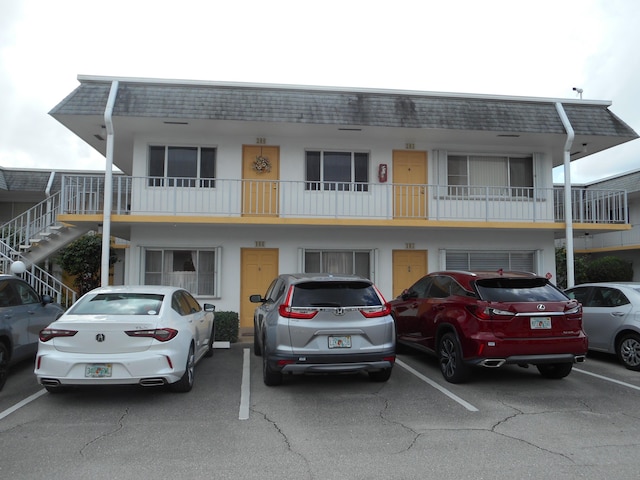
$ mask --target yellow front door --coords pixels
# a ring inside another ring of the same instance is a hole
[[[276,278],[278,274],[278,249],[263,249],[243,248],[241,251],[241,282],[240,293],[241,297],[240,308],[240,328],[253,328],[253,318],[254,310],[259,305],[249,302],[249,295],[256,294],[264,295],[272,280]]]
[[[394,218],[425,218],[427,210],[427,153],[422,151],[403,151],[393,151],[393,173],[394,195]]]
[[[394,250],[392,253],[393,269],[392,278],[393,298],[399,297],[403,290],[413,285],[415,282],[428,273],[427,262],[427,250]]]
[[[279,146],[257,146],[244,145],[243,150],[243,166],[242,170],[243,186],[243,197],[242,214],[246,216],[278,216]]]

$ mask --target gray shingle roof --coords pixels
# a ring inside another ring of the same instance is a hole
[[[625,190],[629,193],[640,192],[640,170],[636,170],[597,181],[593,182],[588,185],[588,188],[597,189],[618,189]]]
[[[563,134],[565,131],[552,100],[525,99],[488,97],[385,91],[332,91],[323,89],[265,86],[224,86],[217,84],[187,84],[120,81],[113,117],[154,117],[161,118],[283,122],[288,123],[445,129],[485,131]],[[634,138],[638,136],[632,129],[610,111],[605,103],[563,103],[576,134],[611,136]],[[103,115],[111,84],[107,81],[82,81],[81,85],[50,111],[50,115]]]
[[[33,170],[5,169],[0,166],[0,188],[2,188],[2,181],[4,178],[4,190],[11,192],[25,192],[40,193],[44,195],[52,172],[56,172],[51,186],[51,194],[60,191],[62,187],[62,178],[66,175],[100,175],[103,171],[98,170],[90,172],[75,170],[43,170],[31,169]],[[118,172],[114,172],[114,177],[121,174]]]
[[[7,186],[7,190],[14,191],[45,192],[51,173],[50,171],[42,170],[32,170],[28,171],[24,170],[3,170]]]

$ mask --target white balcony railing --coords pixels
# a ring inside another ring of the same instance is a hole
[[[564,222],[564,191],[560,188],[525,188],[382,184],[224,179],[202,180],[187,178],[168,178],[115,176],[113,180],[112,214],[121,215],[242,216],[264,216],[291,218],[423,219],[447,221],[522,222]],[[627,199],[625,190],[599,190],[573,189],[573,222],[625,224],[627,218]],[[103,212],[104,190],[104,176],[67,176],[63,177],[62,214],[94,214]]]
[[[636,246],[640,246],[640,225],[634,225],[630,230],[611,232],[598,233],[585,235],[578,235],[574,237],[574,247],[577,249],[583,249],[587,250],[594,249],[614,249],[622,247]]]

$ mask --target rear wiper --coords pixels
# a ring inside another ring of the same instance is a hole
[[[337,308],[342,306],[338,303],[331,303],[327,302],[325,303],[312,303],[311,306],[316,307],[332,307]]]

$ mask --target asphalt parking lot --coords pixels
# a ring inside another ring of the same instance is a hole
[[[515,479],[576,479],[635,478],[640,467],[638,452],[640,374],[622,368],[612,356],[592,355],[563,380],[544,380],[534,368],[511,367],[478,371],[470,383],[456,386],[443,381],[434,359],[423,354],[401,354],[388,383],[371,383],[365,375],[287,377],[280,387],[267,387],[262,383],[261,365],[247,344],[234,344],[228,349],[217,349],[213,358],[203,360],[196,368],[196,384],[189,394],[177,394],[158,389],[127,387],[84,389],[53,396],[37,385],[29,361],[14,368],[0,397],[0,478],[23,479],[237,478],[284,479]]]

